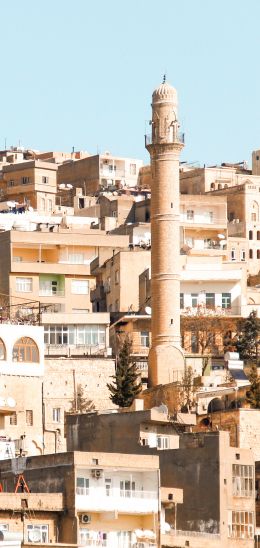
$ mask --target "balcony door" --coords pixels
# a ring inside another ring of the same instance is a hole
[[[135,492],[135,483],[134,481],[124,480],[122,481],[120,481],[120,496],[127,497],[131,498],[130,497],[134,496]]]

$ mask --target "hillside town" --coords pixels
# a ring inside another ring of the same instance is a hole
[[[42,151],[15,146],[0,151],[0,546],[45,546],[129,548],[259,548],[260,539],[260,150],[252,150],[252,160],[208,166],[181,161],[186,139],[179,122],[177,92],[165,79],[152,93],[151,121],[144,145],[149,154],[150,164],[135,158],[119,157],[106,150],[102,153]]]

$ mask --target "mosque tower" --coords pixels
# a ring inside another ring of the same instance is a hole
[[[172,382],[181,378],[184,370],[184,356],[181,348],[180,325],[180,221],[179,204],[180,200],[179,179],[179,157],[184,144],[184,136],[179,131],[177,108],[177,91],[166,82],[164,77],[163,83],[152,93],[152,136],[146,136],[145,144],[151,158],[151,174],[152,178],[151,199],[151,293],[152,319],[152,345],[149,355],[149,387]]]

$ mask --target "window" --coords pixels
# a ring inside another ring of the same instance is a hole
[[[116,270],[115,273],[115,283],[118,284],[119,282],[119,270]]]
[[[53,418],[53,422],[58,423],[62,422],[61,421],[61,409],[59,408],[53,408],[52,413]]]
[[[0,337],[0,360],[5,360],[6,358],[6,351],[4,343],[2,339]]]
[[[229,309],[227,308],[231,308],[231,293],[222,293],[222,308]]]
[[[237,464],[232,464],[232,492],[233,496],[242,497],[253,497],[254,493],[254,470],[253,466]]]
[[[76,493],[80,495],[89,495],[89,478],[83,477],[77,477],[77,480]]]
[[[180,309],[183,309],[184,307],[184,294],[182,293],[180,293]]]
[[[40,209],[45,210],[45,198],[41,197],[40,200]]]
[[[119,299],[116,299],[115,304],[115,311],[119,311]]]
[[[9,180],[7,183],[7,187],[13,187],[14,185],[14,180]]]
[[[206,293],[206,308],[210,308],[211,309],[215,308],[215,294],[213,293]]]
[[[145,331],[141,331],[141,336],[140,338],[141,342],[141,346],[145,347],[149,347],[149,332]]]
[[[257,217],[255,212],[251,213],[251,220],[252,222],[256,222],[257,221]]]
[[[9,524],[4,524],[0,523],[0,531],[9,531]]]
[[[260,231],[257,231],[257,240],[260,240]]]
[[[212,223],[213,223],[213,213],[211,210],[208,215],[209,217],[209,222]]]
[[[234,261],[236,260],[236,252],[235,248],[232,248],[231,251],[231,260]]]
[[[130,165],[130,174],[132,175],[136,175],[136,164],[132,163]]]
[[[49,526],[47,525],[33,524],[35,525],[27,525],[27,530],[28,542],[33,542],[33,543],[37,542],[42,543],[48,543],[49,539]]]
[[[29,184],[30,180],[31,179],[27,176],[21,178],[21,183],[24,184]]]
[[[191,294],[191,306],[193,307],[197,307],[198,303],[198,294]]]
[[[194,220],[194,211],[192,210],[187,210],[187,220]]]
[[[198,341],[197,334],[193,332],[191,334],[191,352],[194,353],[198,353]]]
[[[85,280],[81,279],[77,280],[75,279],[71,281],[71,293],[74,294],[78,294],[87,295],[89,292],[89,280]]]
[[[15,411],[10,417],[10,425],[15,426],[17,425],[17,414]]]
[[[260,259],[260,251],[258,248],[257,253],[257,259]]]
[[[27,337],[23,337],[16,341],[16,342],[13,348],[13,361],[24,362],[39,362],[39,353],[38,348],[36,344],[31,338]]]
[[[68,260],[69,264],[84,264],[84,253],[69,253],[68,256]]]
[[[250,539],[254,539],[254,513],[245,511],[229,511],[228,518],[228,536],[232,538]]]
[[[110,478],[105,478],[105,488],[106,496],[110,496],[111,493],[112,481]]]
[[[49,179],[47,176],[42,176],[42,182],[43,184],[47,184]]]
[[[33,411],[31,410],[26,410],[26,425],[29,426],[33,426]]]
[[[124,481],[120,481],[120,496],[125,497],[130,497],[135,491],[135,483],[133,480],[132,482],[128,480],[122,480]]]
[[[26,277],[17,277],[16,280],[16,291],[19,292],[32,292],[32,278]]]
[[[106,329],[104,325],[93,324],[89,324],[85,325],[84,324],[80,325],[50,325],[44,326],[44,340],[45,344],[50,345],[60,345],[62,344],[69,345],[105,346],[105,337]]]
[[[253,259],[253,249],[249,249],[249,259]]]
[[[246,257],[246,254],[244,249],[241,249],[240,254],[240,259],[241,261],[245,261]]]
[[[249,230],[249,240],[253,240],[253,231],[251,230]]]
[[[51,212],[53,208],[52,201],[51,199],[48,199],[48,211],[50,211]]]
[[[157,448],[160,449],[169,449],[170,447],[170,441],[169,436],[157,436]]]

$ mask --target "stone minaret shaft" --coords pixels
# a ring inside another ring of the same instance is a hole
[[[150,153],[152,178],[151,199],[151,230],[152,252],[151,284],[152,308],[152,346],[149,356],[149,385],[154,386],[171,382],[177,379],[182,374],[184,367],[184,359],[180,343],[180,234],[179,197],[179,158],[183,145],[183,137],[179,132],[179,125],[177,119],[177,92],[165,82],[153,92],[152,109],[152,133],[151,138],[146,138],[146,147]]]

